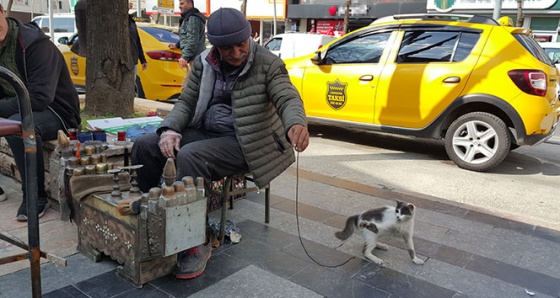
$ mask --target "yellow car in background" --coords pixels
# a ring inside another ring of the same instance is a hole
[[[144,72],[140,63],[138,64],[136,82],[136,96],[142,98],[161,101],[178,98],[181,92],[181,84],[186,74],[186,69],[180,67],[178,61],[181,56],[180,50],[176,49],[169,49],[168,43],[175,43],[179,40],[179,36],[173,32],[174,28],[155,24],[137,22],[138,31],[148,65],[147,69]],[[70,72],[72,80],[77,90],[81,92],[85,92],[86,59],[72,52],[71,48],[78,38],[77,34],[68,39],[61,38],[62,44],[58,46],[63,55]]]
[[[368,26],[350,33],[320,48],[316,53],[298,58],[286,59],[285,63],[291,79],[301,95],[309,122],[330,125],[343,126],[445,141],[445,149],[450,159],[461,168],[476,171],[488,171],[502,162],[511,150],[521,145],[536,145],[550,138],[557,126],[560,109],[558,97],[560,89],[560,76],[551,59],[532,37],[529,29],[501,25],[489,17],[472,15],[434,14],[400,15],[380,19]]]

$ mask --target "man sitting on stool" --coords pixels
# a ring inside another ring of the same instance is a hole
[[[212,181],[237,173],[250,172],[253,176],[255,184],[259,187],[265,186],[292,164],[295,160],[293,148],[300,152],[307,148],[309,141],[306,118],[301,98],[290,80],[284,63],[279,57],[255,43],[251,36],[251,25],[240,11],[229,8],[221,8],[210,15],[208,22],[208,38],[213,47],[196,57],[190,78],[173,109],[157,129],[157,133],[144,135],[135,142],[132,151],[132,163],[145,165],[138,172],[138,181],[142,192],[148,192],[151,187],[159,186],[161,174],[167,158],[176,158],[178,180],[185,176],[204,177],[207,194]],[[178,255],[177,278],[186,279],[197,277],[203,272],[211,252],[211,246],[207,244],[191,248]]]

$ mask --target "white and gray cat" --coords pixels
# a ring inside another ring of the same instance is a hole
[[[351,216],[347,220],[344,229],[335,233],[336,237],[341,240],[347,240],[353,233],[355,228],[362,231],[363,236],[365,240],[364,254],[366,258],[379,265],[383,265],[383,260],[377,257],[372,254],[373,249],[376,248],[383,250],[388,250],[388,245],[377,242],[380,235],[386,234],[401,235],[406,243],[410,257],[414,263],[419,265],[424,264],[424,261],[416,256],[413,240],[413,235],[415,206],[409,203],[397,201],[397,207],[384,207],[365,211],[360,214]]]

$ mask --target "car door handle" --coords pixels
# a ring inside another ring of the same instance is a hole
[[[362,81],[372,81],[374,77],[372,76],[374,75],[364,75],[360,77],[359,80]]]
[[[445,83],[458,83],[462,80],[458,77],[456,76],[453,76],[446,78],[442,81]]]

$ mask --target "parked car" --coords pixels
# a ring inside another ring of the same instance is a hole
[[[556,67],[560,69],[560,42],[543,42],[538,44],[542,45],[541,46],[545,51],[551,60],[555,63]]]
[[[548,139],[555,131],[560,111],[559,92],[560,75],[548,55],[532,38],[529,29],[500,25],[491,18],[475,15],[470,16],[446,14],[421,14],[417,15],[396,15],[350,33],[310,55],[285,61],[291,79],[300,93],[310,122],[346,126],[425,138],[443,139],[448,157],[461,168],[476,171],[488,171],[501,163],[511,150],[521,145],[536,145]]]
[[[271,51],[273,53],[284,59],[298,57],[315,52],[318,49],[337,38],[333,36],[320,34],[298,33],[287,33],[285,34],[279,34],[274,36],[264,44],[264,47]]]
[[[177,98],[181,92],[181,84],[186,74],[186,69],[182,69],[179,65],[178,61],[181,56],[180,50],[176,49],[169,49],[168,43],[175,43],[180,37],[174,32],[175,28],[160,25],[137,22],[138,31],[148,64],[147,70],[143,71],[139,61],[136,82],[136,97],[163,101]],[[78,91],[85,91],[86,59],[71,51],[71,48],[77,40],[77,34],[69,38],[63,38],[59,41],[63,44],[58,46],[62,53],[68,66],[72,80]]]
[[[58,45],[59,44],[58,40],[62,37],[70,37],[76,33],[77,31],[75,23],[75,17],[73,13],[57,13],[53,15],[53,27],[54,37],[53,42]],[[50,19],[48,15],[43,16],[37,16],[31,20],[39,27],[51,38],[50,29]]]

